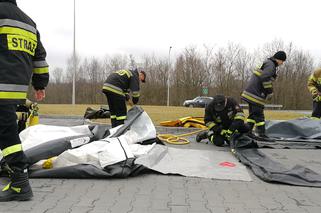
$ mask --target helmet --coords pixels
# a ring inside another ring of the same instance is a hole
[[[224,95],[217,95],[213,97],[213,102],[215,111],[223,111],[226,105],[226,99]]]

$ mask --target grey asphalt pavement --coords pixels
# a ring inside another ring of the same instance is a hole
[[[0,213],[22,212],[43,213],[143,213],[147,212],[155,213],[251,213],[321,213],[321,188],[302,187],[278,184],[266,183],[256,177],[249,171],[254,181],[247,182],[185,177],[173,175],[146,174],[135,177],[119,179],[31,179],[34,195],[33,200],[25,202],[12,202],[0,203]],[[298,163],[321,173],[321,159],[319,150],[280,150],[264,149],[263,152],[290,167]],[[182,148],[216,150],[228,152],[228,147],[216,147],[210,144],[202,143],[196,143],[193,136],[189,137],[191,143],[187,145],[168,145]],[[58,119],[42,118],[40,123],[59,125],[78,125],[83,123],[83,119]],[[158,133],[171,133],[180,134],[193,129],[157,127]],[[1,187],[5,184],[6,180],[1,177],[0,182]]]

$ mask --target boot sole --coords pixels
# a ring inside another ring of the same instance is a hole
[[[33,194],[31,191],[30,193],[26,193],[22,195],[13,195],[9,197],[8,197],[1,199],[0,197],[0,202],[16,201],[28,201],[32,199],[33,195]]]

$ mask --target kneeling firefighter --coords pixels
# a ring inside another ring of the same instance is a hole
[[[223,146],[225,141],[229,144],[231,136],[237,131],[240,133],[246,133],[249,131],[249,127],[244,123],[245,117],[243,111],[239,105],[236,100],[231,97],[226,97],[223,95],[216,95],[210,103],[206,106],[205,110],[205,114],[204,121],[209,130],[199,133],[196,137],[196,141],[199,142],[203,139],[208,138],[210,142],[217,146]]]

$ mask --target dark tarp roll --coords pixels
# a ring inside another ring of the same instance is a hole
[[[235,135],[232,141],[232,151],[235,155],[242,163],[250,168],[256,176],[265,181],[269,182],[273,182],[282,183],[300,186],[321,187],[321,175],[315,172],[308,168],[304,167],[300,165],[295,165],[293,168],[289,169],[277,162],[273,160],[263,153],[258,149],[259,144],[263,144],[265,142],[259,142],[252,139],[247,136],[243,135]]]
[[[31,178],[80,178],[78,179],[85,178],[124,178],[150,172],[150,173],[153,171],[143,166],[135,164],[134,159],[130,158],[126,160],[109,166],[103,169],[98,168],[93,165],[87,164],[81,164],[73,166],[66,167],[60,168],[55,168],[44,170],[45,169],[31,170],[29,172]]]
[[[88,107],[85,112],[84,117],[86,119],[95,119],[106,118],[110,118],[110,113],[109,109],[103,108],[102,107],[98,110],[93,109],[90,107]]]
[[[283,139],[321,139],[321,120],[319,120],[308,118],[300,118],[298,119],[289,120],[283,121],[269,121],[267,122],[266,131],[267,135],[271,137]]]

